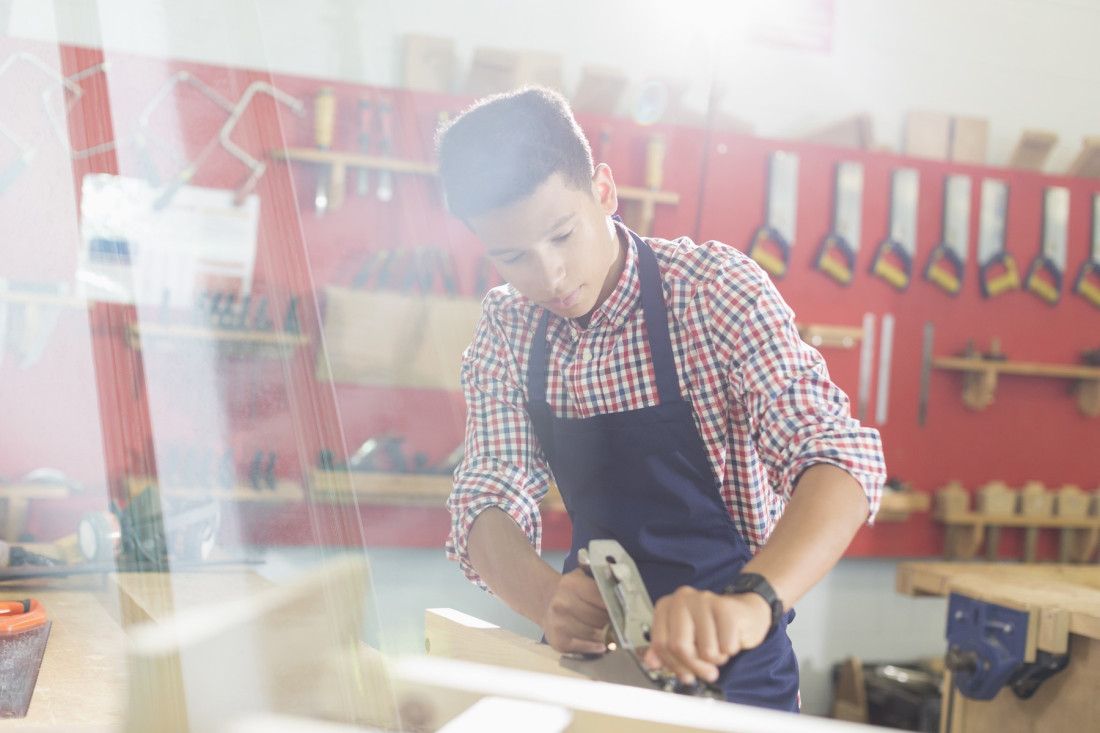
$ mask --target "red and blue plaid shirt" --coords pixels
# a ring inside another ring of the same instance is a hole
[[[851,474],[865,490],[873,519],[880,503],[885,467],[878,432],[851,418],[848,396],[831,381],[820,353],[799,338],[791,311],[762,270],[739,250],[716,242],[698,244],[684,237],[675,241],[647,239],[658,260],[670,321],[670,333],[683,396],[692,403],[696,424],[707,451],[710,468],[733,521],[753,553],[767,540],[801,473],[818,462],[836,465]],[[469,562],[466,540],[475,517],[488,507],[499,507],[513,518],[537,550],[541,548],[540,503],[553,478],[524,407],[528,357],[540,308],[508,285],[488,292],[476,333],[462,360],[462,379],[467,407],[465,457],[454,473],[454,489],[447,504],[453,519],[446,552],[473,581],[482,584]],[[548,326],[548,388],[546,398],[557,416],[579,418],[644,408],[659,402],[643,321],[635,244],[631,241],[622,276],[609,298],[594,312],[587,328],[552,314]]]

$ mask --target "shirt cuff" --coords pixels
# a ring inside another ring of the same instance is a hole
[[[886,478],[881,456],[881,448],[863,453],[856,451],[847,451],[843,453],[834,448],[823,447],[805,453],[790,464],[782,479],[781,488],[785,496],[790,497],[803,473],[814,465],[825,464],[837,467],[849,474],[859,483],[865,494],[870,508],[866,524],[872,527],[880,507],[884,483]]]
[[[522,491],[508,490],[502,491],[497,487],[486,487],[486,483],[496,484],[500,479],[476,481],[475,486],[470,488],[470,476],[461,484],[456,484],[447,505],[452,515],[452,527],[446,546],[446,555],[449,560],[457,561],[466,577],[484,590],[491,591],[474,569],[468,555],[469,531],[476,519],[485,509],[496,508],[508,514],[525,534],[537,553],[541,554],[541,515],[536,501]]]

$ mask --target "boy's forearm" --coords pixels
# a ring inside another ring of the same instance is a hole
[[[817,464],[806,470],[800,478],[790,501],[767,543],[745,567],[744,572],[758,573],[767,578],[786,608],[790,608],[832,568],[843,555],[855,534],[868,517],[869,505],[862,487],[852,476],[840,468],[827,464]]]
[[[561,575],[539,557],[524,533],[510,516],[500,509],[489,508],[479,514],[471,527],[468,542],[468,552],[471,564],[491,590],[512,609],[540,626]]]

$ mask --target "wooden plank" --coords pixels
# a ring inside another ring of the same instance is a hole
[[[1021,565],[973,563],[901,563],[897,572],[898,591],[912,595],[928,594],[943,595],[956,591],[978,599],[1037,611],[1054,610],[1068,613],[1068,632],[1100,640],[1100,568],[1043,564]]]
[[[984,165],[987,161],[988,136],[989,124],[988,120],[982,118],[954,117],[951,123],[951,136],[948,157],[952,161],[971,164]]]
[[[700,733],[706,731],[722,731],[726,733],[761,733],[775,731],[790,733],[863,733],[881,729],[858,724],[799,715],[646,689],[440,658],[423,657],[400,660],[394,664],[395,682],[400,709],[417,711],[418,720],[424,728],[435,729],[460,715],[487,695],[567,708],[574,715],[569,733]]]
[[[1100,368],[1087,366],[1060,365],[1020,362],[1004,362],[958,357],[940,357],[932,359],[932,366],[937,368],[957,371],[990,372],[1026,376],[1056,377],[1078,379],[1100,379]]]
[[[1065,175],[1087,177],[1100,177],[1100,136],[1091,136],[1084,139],[1082,148],[1067,170]]]
[[[945,113],[915,110],[907,113],[905,121],[904,144],[903,152],[908,155],[943,160],[948,159],[951,133],[951,116]]]
[[[1058,140],[1058,133],[1042,130],[1024,130],[1006,165],[1010,167],[1036,171],[1041,171]]]
[[[463,661],[504,666],[509,668],[588,680],[584,674],[560,666],[561,655],[549,646],[450,608],[426,609],[425,618],[426,650],[430,655]]]

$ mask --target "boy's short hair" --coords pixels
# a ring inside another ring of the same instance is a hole
[[[550,175],[560,172],[568,185],[583,190],[590,186],[594,170],[591,148],[563,95],[549,89],[536,87],[486,97],[437,131],[436,150],[441,178],[448,208],[455,217],[466,220],[509,205],[530,196]]]

